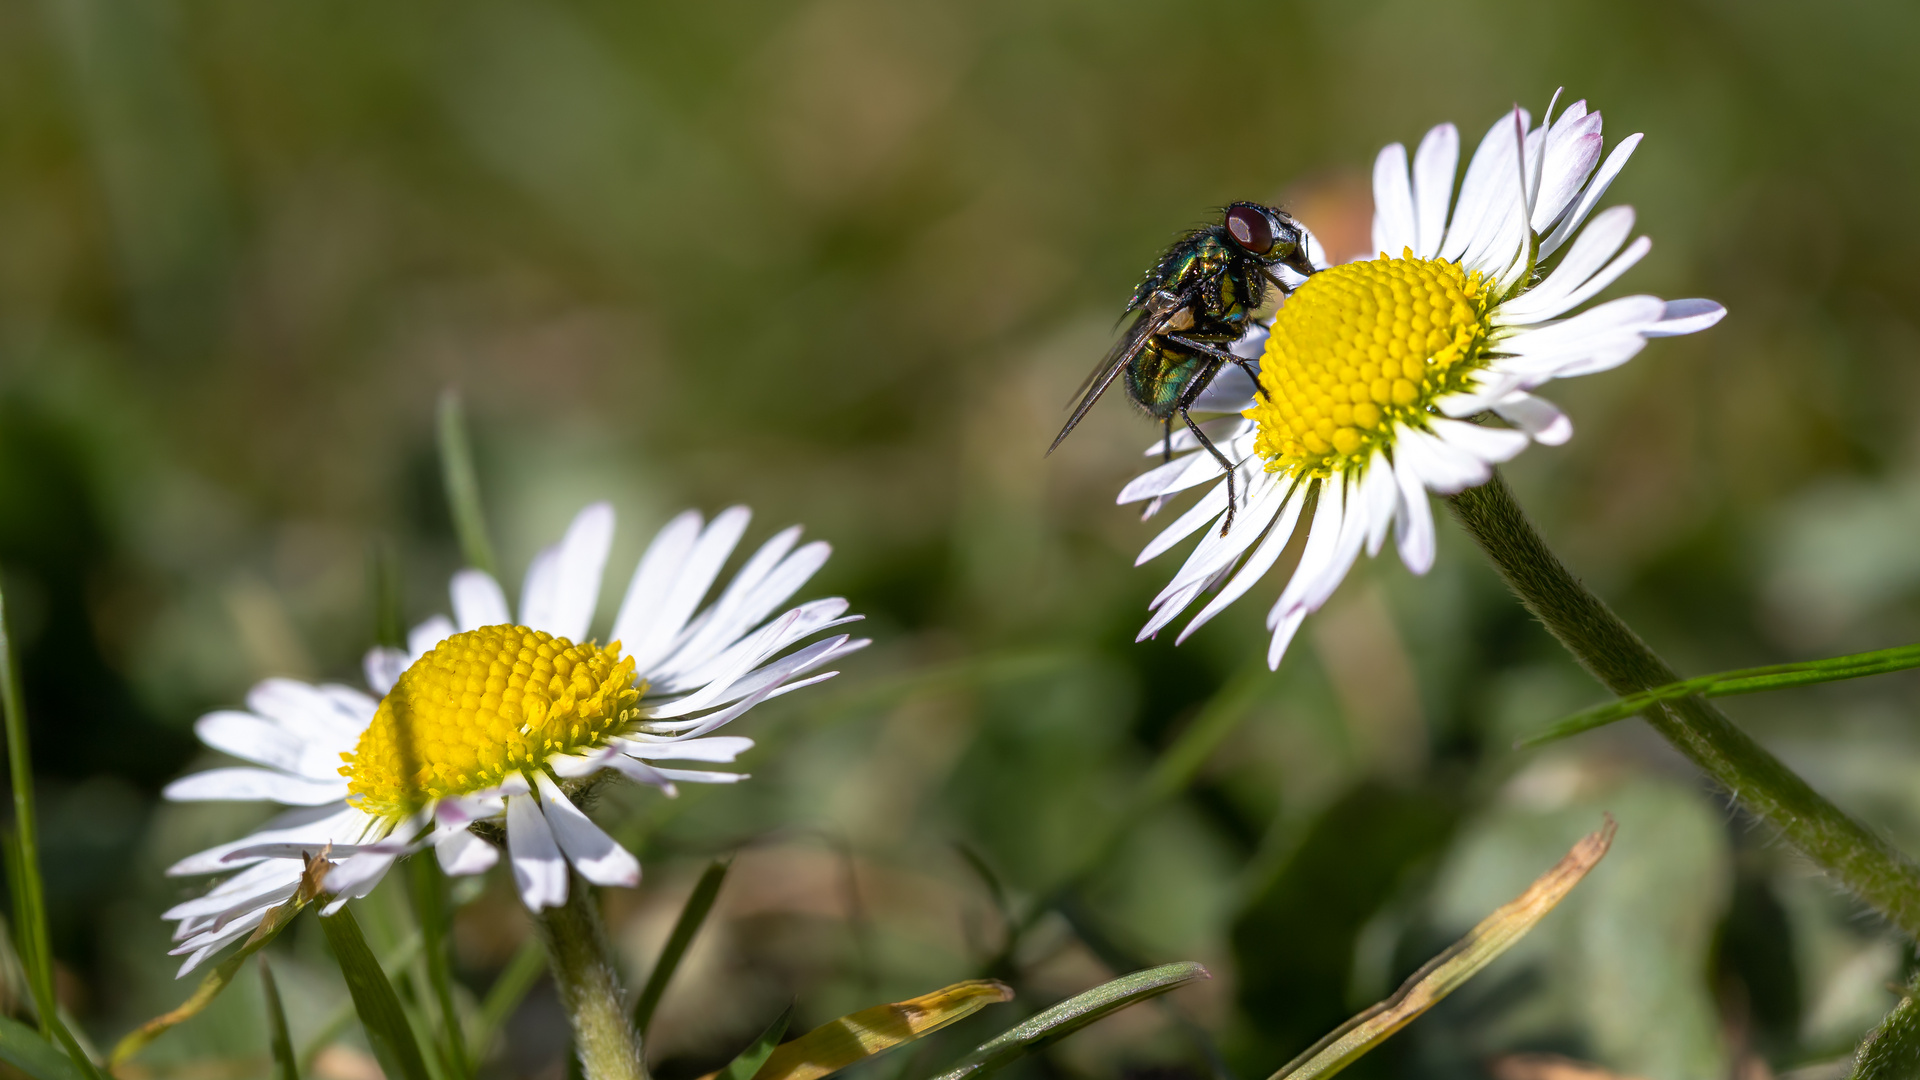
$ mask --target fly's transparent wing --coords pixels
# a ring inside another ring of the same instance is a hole
[[[1167,317],[1142,311],[1131,326],[1086,378],[1075,393],[1079,399],[1071,416],[1047,451],[1052,453],[1084,417],[1112,383],[1126,368],[1146,345],[1149,338],[1160,331]]]

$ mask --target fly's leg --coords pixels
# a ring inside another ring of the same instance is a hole
[[[1173,455],[1171,447],[1171,427],[1172,419],[1170,415],[1165,422],[1165,439],[1163,453],[1163,462],[1171,462]]]
[[[1220,532],[1220,536],[1225,536],[1230,530],[1233,524],[1237,501],[1235,477],[1235,467],[1191,418],[1187,409],[1183,406],[1179,410],[1180,417],[1205,450],[1211,454],[1225,471],[1227,490],[1227,511]]]
[[[1258,370],[1249,359],[1238,355],[1214,345],[1175,334],[1167,334],[1166,338],[1186,348],[1220,362],[1233,364],[1252,379],[1257,395],[1264,398],[1268,396],[1265,388],[1261,384],[1258,378]]]

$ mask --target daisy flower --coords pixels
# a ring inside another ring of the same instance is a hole
[[[1636,355],[1650,338],[1692,333],[1716,324],[1726,312],[1717,302],[1628,295],[1575,312],[1642,258],[1652,245],[1644,236],[1627,243],[1635,221],[1631,207],[1595,208],[1642,138],[1632,134],[1603,158],[1602,117],[1581,101],[1536,127],[1519,107],[1487,130],[1454,196],[1460,137],[1451,123],[1429,130],[1410,163],[1403,145],[1388,145],[1374,163],[1373,257],[1319,269],[1292,290],[1270,324],[1236,345],[1236,353],[1259,356],[1258,388],[1237,370],[1224,371],[1195,407],[1241,414],[1212,422],[1209,435],[1235,465],[1240,502],[1230,531],[1209,530],[1152,605],[1139,641],[1152,637],[1211,590],[1219,590],[1179,633],[1181,641],[1250,589],[1273,566],[1298,529],[1307,529],[1300,560],[1268,615],[1270,667],[1276,667],[1306,615],[1324,605],[1363,549],[1377,555],[1391,527],[1402,560],[1416,575],[1426,573],[1434,559],[1434,527],[1427,493],[1451,494],[1482,483],[1530,443],[1563,444],[1573,432],[1565,413],[1532,391],[1551,380],[1609,370]],[[1132,480],[1117,501],[1147,501],[1149,517],[1173,494],[1222,478],[1224,471],[1210,454],[1191,451]],[[1136,563],[1143,563],[1223,517],[1229,495],[1222,481],[1146,546]],[[1197,451],[1193,435],[1179,431],[1173,449]]]
[[[641,876],[638,861],[576,807],[569,794],[606,769],[674,794],[676,782],[731,783],[745,774],[661,766],[657,762],[728,763],[754,744],[748,738],[710,734],[762,701],[836,675],[815,669],[867,644],[841,633],[792,650],[806,638],[855,620],[842,598],[811,601],[769,619],[824,563],[831,549],[821,541],[798,546],[799,527],[785,530],[758,548],[712,604],[699,607],[747,527],[749,511],[735,506],[706,523],[689,510],[657,533],[634,572],[604,647],[588,637],[615,528],[612,507],[599,502],[578,513],[560,542],[538,554],[526,574],[517,619],[493,576],[468,568],[451,579],[452,618],[434,616],[411,631],[408,649],[375,648],[363,663],[372,695],[350,687],[270,679],[253,688],[244,711],[218,711],[199,719],[195,731],[208,746],[255,764],[187,775],[164,790],[171,800],[260,800],[293,807],[247,836],[190,856],[168,869],[176,877],[238,871],[204,895],[169,909],[185,975],[295,894],[307,857],[333,860],[324,882],[331,910],[371,891],[398,858],[430,846],[449,875],[478,874],[495,865],[499,850],[469,826],[502,836],[522,899],[534,911],[566,902],[570,867],[591,883],[631,887]]]

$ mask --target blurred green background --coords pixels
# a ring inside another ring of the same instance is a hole
[[[201,886],[160,876],[167,863],[265,816],[265,807],[160,805],[161,785],[215,756],[196,747],[190,723],[269,674],[354,681],[374,627],[367,553],[384,542],[400,554],[409,622],[440,610],[457,553],[438,484],[432,407],[444,386],[465,395],[496,543],[516,569],[587,500],[611,497],[622,518],[607,590],[615,596],[648,534],[680,507],[754,506],[753,541],[797,520],[838,552],[810,593],[848,595],[878,643],[829,685],[755,711],[750,785],[678,799],[614,790],[597,813],[643,853],[648,883],[607,901],[622,953],[641,974],[706,858],[741,851],[719,910],[663,1007],[653,1054],[668,1080],[715,1068],[794,997],[800,1025],[974,975],[999,948],[1006,928],[955,844],[968,844],[1025,903],[1085,862],[1166,746],[1213,701],[1245,716],[1190,790],[1128,833],[1078,896],[1078,918],[1042,920],[1009,969],[1021,997],[866,1075],[903,1078],[1126,961],[1203,960],[1214,981],[1105,1023],[1027,1066],[1037,1077],[1211,1077],[1190,1023],[1212,1032],[1233,1075],[1263,1077],[1530,880],[1610,810],[1621,823],[1614,854],[1534,937],[1355,1071],[1357,1076],[1527,1077],[1510,1052],[1558,1052],[1651,1080],[1765,1076],[1840,1057],[1893,1001],[1907,947],[1702,784],[1636,721],[1538,754],[1508,751],[1513,735],[1601,697],[1444,524],[1438,568],[1418,581],[1388,557],[1358,569],[1273,676],[1260,667],[1273,581],[1182,647],[1131,640],[1174,561],[1130,568],[1151,530],[1111,499],[1156,431],[1114,400],[1043,460],[1073,385],[1106,347],[1128,289],[1172,235],[1234,198],[1281,199],[1324,235],[1364,244],[1373,153],[1452,119],[1470,143],[1516,99],[1538,112],[1557,85],[1605,112],[1607,136],[1649,135],[1608,201],[1633,203],[1657,246],[1624,288],[1724,301],[1732,315],[1708,335],[1656,343],[1624,370],[1554,388],[1579,437],[1523,456],[1508,473],[1559,552],[1682,670],[1693,673],[1904,643],[1920,632],[1920,79],[1920,9],[1892,0],[1507,3],[776,0],[267,4],[230,0],[22,0],[0,6],[0,562],[25,666],[63,998],[102,1040],[181,1000],[158,912]],[[1920,751],[1912,676],[1729,702],[1728,710],[1844,806],[1920,852]],[[259,997],[251,980],[142,1057],[138,1075],[216,1080],[266,1075]],[[498,880],[461,914],[459,973],[482,991],[526,930]],[[278,947],[298,1042],[343,995],[314,928]],[[565,1032],[549,991],[535,991],[490,1069],[560,1080]],[[352,1036],[315,1068],[326,1080],[366,1080]]]

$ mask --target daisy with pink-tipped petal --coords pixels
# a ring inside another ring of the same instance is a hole
[[[843,633],[808,641],[854,620],[844,599],[816,600],[775,614],[827,560],[830,548],[820,541],[801,545],[797,526],[762,544],[711,603],[701,605],[745,532],[750,512],[737,506],[704,523],[697,513],[682,513],[656,535],[634,572],[604,647],[588,637],[615,528],[612,507],[602,502],[580,511],[559,543],[537,555],[526,575],[516,615],[493,576],[470,568],[453,576],[450,617],[434,616],[410,632],[408,649],[376,648],[364,660],[370,694],[349,687],[270,679],[251,691],[246,710],[209,713],[195,725],[203,743],[254,764],[190,774],[165,789],[169,800],[263,800],[292,807],[249,835],[188,857],[168,869],[173,876],[234,872],[205,894],[169,909],[185,974],[260,924],[268,910],[295,895],[308,856],[334,862],[324,881],[330,909],[373,890],[398,858],[430,847],[449,875],[481,874],[498,862],[498,849],[469,826],[498,822],[521,898],[534,911],[566,903],[571,870],[594,884],[634,886],[641,876],[638,861],[572,803],[568,785],[608,770],[674,794],[676,783],[732,783],[746,774],[683,766],[731,763],[754,744],[746,737],[712,734],[758,703],[836,675],[818,669],[869,643]]]
[[[1288,296],[1268,326],[1255,331],[1235,351],[1260,350],[1258,386],[1235,370],[1224,371],[1204,400],[1232,416],[1206,424],[1209,437],[1235,465],[1240,500],[1232,530],[1211,528],[1227,511],[1224,471],[1188,432],[1174,433],[1175,458],[1127,483],[1118,502],[1146,501],[1150,517],[1178,493],[1218,481],[1140,553],[1141,564],[1201,531],[1201,540],[1151,606],[1144,641],[1212,592],[1178,637],[1183,640],[1260,581],[1302,528],[1307,532],[1300,559],[1268,615],[1269,665],[1276,668],[1306,615],[1324,605],[1363,550],[1375,556],[1391,531],[1406,567],[1422,575],[1434,562],[1434,530],[1428,493],[1452,494],[1485,482],[1497,466],[1535,442],[1558,446],[1573,435],[1565,413],[1532,392],[1552,379],[1599,373],[1628,361],[1652,338],[1693,333],[1716,324],[1726,313],[1717,302],[1628,296],[1582,308],[1648,253],[1650,240],[1632,235],[1631,207],[1595,208],[1642,138],[1635,133],[1604,154],[1601,115],[1581,101],[1536,126],[1519,107],[1492,124],[1454,190],[1461,140],[1451,123],[1430,130],[1411,159],[1399,143],[1381,151],[1374,166],[1373,257],[1335,266],[1323,264]]]

